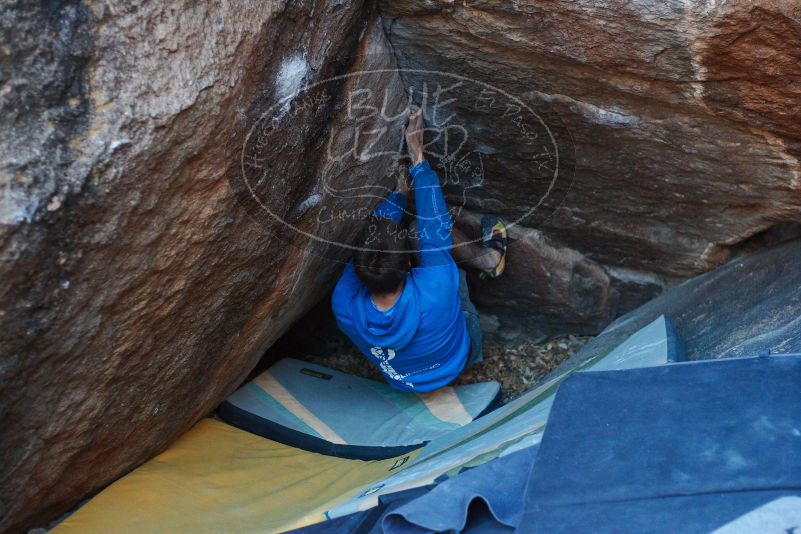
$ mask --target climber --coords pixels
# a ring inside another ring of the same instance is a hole
[[[507,242],[506,227],[495,215],[482,218],[482,245],[471,242],[454,227],[441,190],[438,176],[424,157],[423,142],[424,122],[421,110],[416,110],[410,117],[405,136],[412,166],[409,172],[413,180],[416,208],[416,224],[409,230],[400,225],[406,205],[405,175],[400,181],[400,190],[392,193],[376,209],[352,259],[347,265],[333,293],[332,306],[339,327],[371,362],[379,368],[389,384],[398,389],[419,392],[433,391],[452,382],[467,365],[482,362],[482,335],[476,309],[470,301],[464,271],[456,267],[458,263],[479,271],[482,277],[495,278],[504,270]],[[416,245],[410,246],[407,231],[415,237]],[[413,255],[419,265],[412,266]]]

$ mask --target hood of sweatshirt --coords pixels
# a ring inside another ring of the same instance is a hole
[[[386,311],[380,311],[375,306],[366,287],[361,287],[359,297],[352,300],[352,310],[356,327],[364,339],[374,347],[391,348],[395,350],[401,349],[407,345],[415,335],[420,319],[420,302],[415,293],[417,289],[411,281],[411,277],[407,274],[405,286],[401,294],[392,307]]]

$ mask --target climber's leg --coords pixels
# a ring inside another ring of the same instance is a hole
[[[453,257],[458,267],[476,270],[481,272],[482,276],[495,277],[499,275],[503,269],[502,263],[505,257],[506,241],[505,228],[496,217],[485,216],[482,225],[489,220],[493,222],[497,221],[503,230],[503,241],[492,233],[498,230],[490,224],[490,234],[484,236],[481,242],[473,242],[462,232],[455,227],[451,228],[453,245],[451,251]],[[420,250],[416,237],[417,228],[416,219],[409,223],[409,233],[411,242],[411,250]],[[413,265],[419,265],[419,255],[412,258]]]
[[[486,271],[482,271],[481,278],[495,278],[501,275],[505,268],[506,253],[508,244],[507,229],[501,218],[495,215],[484,215],[482,218],[482,246],[486,248],[500,253],[500,258],[497,264],[492,270]]]
[[[470,349],[468,355],[466,366],[476,364],[483,361],[483,336],[480,324],[478,312],[470,299],[465,270],[459,269],[459,292],[461,304],[461,311],[465,318],[470,342]]]
[[[457,264],[461,267],[466,267],[478,270],[484,272],[490,272],[498,266],[503,255],[502,251],[484,247],[480,243],[473,242],[463,233],[455,227],[452,230],[453,243],[452,254]]]

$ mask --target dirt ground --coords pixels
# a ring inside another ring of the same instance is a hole
[[[495,380],[501,384],[504,402],[508,401],[538,382],[549,372],[580,349],[592,337],[576,336],[571,335],[536,344],[508,345],[496,345],[484,346],[484,361],[465,370],[455,384],[467,384]],[[382,380],[381,373],[362,355],[354,348],[347,348],[328,356],[306,355],[294,356],[300,359],[334,369],[339,371],[377,380]]]

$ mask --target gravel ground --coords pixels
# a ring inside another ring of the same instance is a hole
[[[485,346],[483,363],[465,369],[455,383],[460,385],[493,380],[501,383],[503,394],[503,403],[508,401],[535,384],[560,363],[570,357],[592,337],[575,336],[571,335],[538,344],[506,345],[497,345]],[[380,372],[362,355],[354,348],[348,348],[325,357],[313,355],[295,356],[302,360],[321,365],[340,371],[371,379],[382,380]]]

